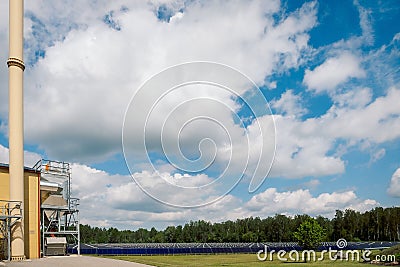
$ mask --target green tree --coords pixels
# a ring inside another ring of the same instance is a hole
[[[303,222],[298,228],[296,232],[294,232],[294,236],[297,240],[299,245],[300,246],[304,249],[316,249],[319,245],[325,238],[325,231],[319,224],[316,220],[312,218],[309,218]]]

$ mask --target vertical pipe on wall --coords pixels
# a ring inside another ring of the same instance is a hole
[[[40,211],[41,200],[40,189],[40,179],[41,175],[40,172],[37,174],[38,176],[37,184],[38,188],[38,197],[37,202],[38,200],[37,212],[38,220],[37,231],[37,235],[38,241],[37,239],[38,247],[38,253],[37,257],[40,258],[40,253],[41,249],[40,242],[41,236],[40,232],[41,233],[40,229],[41,221],[40,216],[41,218]]]
[[[23,0],[9,0],[9,58],[7,62],[9,73],[9,161],[10,183],[10,200],[22,202],[22,211],[24,207],[24,166],[23,145],[24,141],[23,132],[23,73],[25,68],[23,60],[23,17],[24,9]],[[11,260],[22,260],[25,258],[24,249],[24,228],[23,219],[21,219],[13,225],[11,239]]]

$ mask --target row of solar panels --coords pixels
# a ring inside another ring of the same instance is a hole
[[[186,248],[209,247],[229,247],[227,248],[236,247],[247,247],[255,245],[264,245],[260,243],[104,243],[102,244],[82,245],[83,247],[100,248]],[[297,243],[292,243],[295,244]]]
[[[287,243],[184,243],[177,243],[173,244],[159,243],[135,244],[99,244],[91,245],[81,244],[81,254],[112,255],[163,255],[186,254],[205,254],[228,253],[256,253],[267,246],[269,251],[273,250],[277,251],[282,250],[289,251],[302,249],[296,243],[291,242]],[[400,244],[400,242],[349,242],[345,248],[338,248],[335,242],[324,242],[317,250],[329,250],[329,248],[333,250],[347,249],[351,250],[372,249],[380,249]],[[72,254],[77,253],[77,247],[70,247],[67,251]]]

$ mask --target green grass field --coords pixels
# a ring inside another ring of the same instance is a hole
[[[178,255],[156,256],[109,256],[109,258],[118,259],[162,267],[179,267],[183,266],[188,267],[205,267],[228,266],[232,266],[236,267],[243,266],[247,267],[260,266],[308,266],[319,267],[338,266],[344,267],[363,266],[367,266],[362,263],[354,261],[330,261],[327,257],[322,261],[316,262],[300,263],[296,262],[292,263],[279,261],[275,256],[273,261],[259,261],[255,254],[214,254],[212,255]]]

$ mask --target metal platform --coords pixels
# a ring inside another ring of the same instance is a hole
[[[22,203],[21,201],[16,201],[0,200],[0,231],[4,238],[7,242],[3,248],[4,252],[3,253],[7,254],[7,260],[10,261],[11,257],[11,228],[17,221],[22,220],[23,216]]]
[[[69,163],[42,159],[33,167],[41,173],[41,216],[42,254],[46,256],[45,245],[45,240],[49,237],[65,237],[69,245],[74,245],[78,248],[76,252],[79,256],[80,252],[79,210],[79,199],[71,197],[71,169]]]

